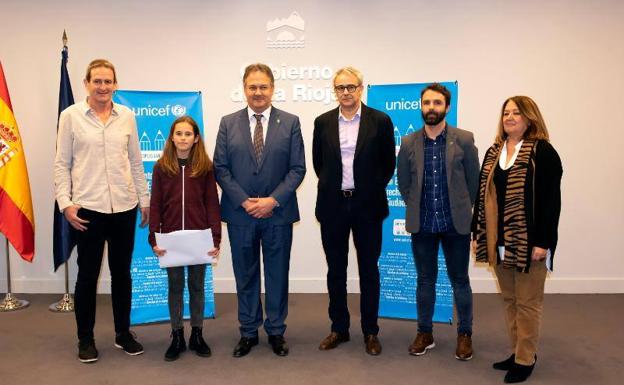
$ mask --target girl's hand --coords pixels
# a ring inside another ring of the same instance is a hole
[[[158,246],[155,246],[152,248],[154,253],[155,254],[159,257],[161,257],[165,255],[167,250],[158,248]]]
[[[531,258],[534,261],[541,261],[545,259],[547,255],[547,249],[542,248],[535,246],[534,248],[533,246]]]
[[[214,268],[215,267],[218,265],[218,261],[220,252],[220,249],[219,248],[215,248],[207,252],[208,255],[213,257],[212,267]]]

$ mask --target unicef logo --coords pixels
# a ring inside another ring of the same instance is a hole
[[[183,106],[178,104],[179,105],[174,105],[171,110],[173,115],[177,117],[178,117],[182,116],[186,114],[186,107]]]

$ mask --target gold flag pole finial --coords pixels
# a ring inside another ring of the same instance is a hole
[[[68,40],[67,35],[65,30],[64,30],[62,38],[63,44],[63,46],[67,46],[67,42]]]

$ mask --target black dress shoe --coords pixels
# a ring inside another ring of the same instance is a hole
[[[272,335],[268,337],[269,344],[273,347],[272,348],[273,351],[276,355],[281,356],[287,356],[289,352],[289,348],[283,336],[281,335]]]
[[[258,337],[241,337],[233,352],[233,357],[242,357],[246,355],[250,352],[252,347],[258,345]]]
[[[503,361],[495,362],[492,366],[494,369],[499,370],[509,371],[512,367],[515,361],[515,354],[512,354],[511,356],[504,360]]]
[[[535,366],[536,361],[531,365],[522,365],[514,362],[511,368],[507,373],[504,378],[504,383],[518,383],[526,381],[531,374]],[[537,356],[535,356],[535,360],[537,360]]]

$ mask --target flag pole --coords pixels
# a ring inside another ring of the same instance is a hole
[[[54,303],[50,305],[48,309],[53,312],[64,313],[74,312],[74,303],[72,295],[69,292],[69,279],[68,264],[65,260],[64,267],[65,291],[63,297],[59,301]],[[67,37],[65,29],[62,36],[63,50],[67,49]]]
[[[65,288],[65,292],[63,296],[59,301],[54,303],[50,305],[48,309],[53,312],[63,313],[74,312],[74,303],[72,295],[69,292],[69,280],[68,265],[67,260],[64,264]]]
[[[6,250],[7,272],[7,293],[4,299],[0,304],[0,312],[6,312],[18,310],[22,309],[29,306],[29,302],[25,300],[20,300],[14,297],[11,292],[11,277],[10,268],[9,247],[9,243],[8,238],[4,238],[6,239]]]

